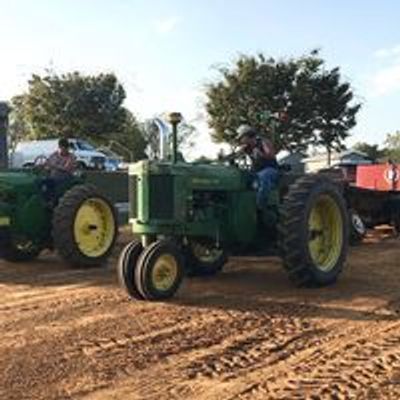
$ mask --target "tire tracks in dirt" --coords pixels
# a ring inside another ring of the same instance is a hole
[[[222,342],[208,348],[195,349],[177,357],[173,356],[169,361],[177,372],[173,375],[161,365],[153,369],[151,376],[137,375],[120,388],[116,397],[113,391],[100,392],[92,398],[118,398],[134,387],[136,394],[130,392],[129,399],[174,399],[185,398],[208,399],[214,398],[223,399],[283,398],[287,399],[296,398],[311,390],[306,381],[304,387],[294,381],[309,374],[308,368],[317,369],[329,365],[331,351],[337,351],[339,359],[343,361],[343,352],[352,347],[359,339],[361,344],[371,336],[385,335],[389,332],[400,330],[400,324],[394,315],[381,316],[378,312],[372,329],[370,321],[329,321],[322,326],[304,320],[305,306],[292,305],[293,319],[279,318],[274,317],[272,324],[257,327],[244,333],[231,335]],[[318,384],[322,391],[320,397],[314,398],[323,398],[336,376],[331,373],[326,379],[327,388],[323,387],[320,380]],[[391,349],[396,348],[397,338],[389,350],[388,360],[392,359]],[[360,340],[360,328],[364,326],[369,326]],[[354,386],[348,393],[356,393],[361,389]],[[262,313],[255,313],[255,318],[263,321]],[[385,347],[384,343],[378,343],[376,348]],[[386,348],[393,342],[388,338]],[[354,363],[349,365],[350,370],[356,367]],[[292,375],[287,373],[292,370],[296,370]]]
[[[324,343],[310,344],[310,348],[297,354],[284,365],[275,366],[273,370],[268,366],[247,377],[248,383],[246,388],[228,399],[263,399],[267,397],[278,399],[298,399],[308,397],[315,399],[332,398],[342,399],[353,398],[366,398],[388,380],[388,376],[400,366],[400,322],[377,322],[374,329],[369,328],[351,327],[332,339]]]

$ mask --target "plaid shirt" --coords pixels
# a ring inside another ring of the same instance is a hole
[[[55,178],[61,178],[70,176],[76,168],[76,158],[73,154],[69,153],[62,155],[58,150],[49,157],[46,163],[47,168],[50,170],[50,177]]]

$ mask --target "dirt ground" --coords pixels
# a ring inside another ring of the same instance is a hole
[[[369,237],[366,243],[352,249],[346,270],[336,286],[317,290],[293,289],[277,259],[232,259],[224,272],[215,278],[186,280],[175,300],[164,303],[131,302],[117,284],[113,261],[106,270],[70,270],[52,255],[45,255],[35,263],[16,266],[0,261],[0,399],[7,399],[193,399],[295,399],[400,398],[400,241],[381,231]]]

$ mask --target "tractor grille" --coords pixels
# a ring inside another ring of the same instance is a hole
[[[138,180],[137,176],[130,176],[129,179],[129,206],[130,204],[129,211],[129,217],[132,218],[137,218],[138,213],[137,206],[137,192]]]
[[[149,177],[149,186],[150,218],[159,219],[172,219],[174,216],[174,178],[170,175],[153,175]]]

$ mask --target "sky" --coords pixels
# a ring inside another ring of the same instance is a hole
[[[217,66],[232,64],[240,54],[255,54],[259,52],[275,57],[299,56],[319,47],[329,67],[340,67],[344,78],[352,84],[356,97],[363,105],[358,117],[358,124],[353,130],[349,145],[359,141],[382,144],[386,134],[400,129],[399,113],[400,101],[400,30],[398,26],[400,3],[394,0],[354,0],[350,1],[296,0],[203,0],[199,1],[189,0],[0,0],[0,100],[10,100],[12,96],[23,92],[32,73],[44,73],[49,69],[61,73],[77,70],[87,73],[114,72],[123,84],[127,93],[126,106],[141,119],[148,118],[166,111],[179,111],[200,130],[195,150],[196,154],[214,154],[219,148],[211,143],[203,106],[205,85],[218,79]]]

